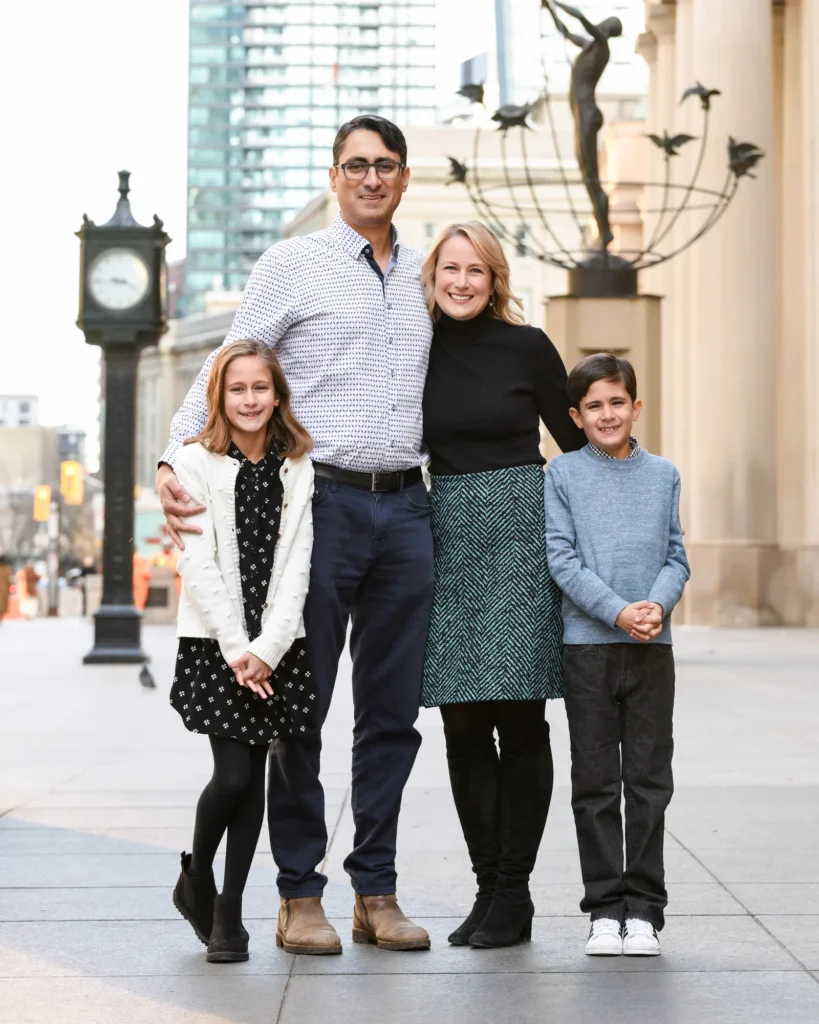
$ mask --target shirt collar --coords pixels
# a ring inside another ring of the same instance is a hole
[[[626,459],[627,460],[635,458],[639,454],[640,450],[639,444],[636,438],[632,437],[630,439],[630,452]],[[599,448],[589,441],[588,446],[592,453],[599,457],[610,459],[614,459],[615,457]]]
[[[346,223],[339,213],[330,230],[330,235],[336,245],[355,259],[359,258],[366,248],[371,248],[368,240],[361,235]],[[395,225],[391,225],[392,253],[392,259],[397,259],[400,243],[400,238]]]

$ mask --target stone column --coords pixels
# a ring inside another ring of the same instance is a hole
[[[687,341],[691,349],[689,392],[689,456],[686,482],[690,497],[687,540],[694,573],[688,593],[687,621],[727,625],[752,625],[776,622],[769,589],[776,549],[775,336],[773,146],[773,21],[771,0],[745,0],[741,3],[694,0],[692,26],[693,77],[722,91],[711,117],[712,140],[704,166],[704,181],[721,182],[726,175],[728,135],[760,145],[770,156],[758,166],[757,180],[745,180],[729,214],[697,245],[690,260],[695,299]]]
[[[645,131],[661,135],[666,129],[673,133],[675,118],[675,31],[676,9],[658,2],[647,2],[645,6],[646,33],[638,40],[637,50],[650,66],[650,84]],[[679,447],[676,443],[674,424],[676,420],[678,342],[675,321],[675,307],[679,299],[672,285],[673,264],[667,263],[640,273],[640,292],[662,297],[661,361],[662,361],[660,443],[659,452],[680,463]],[[648,246],[652,238],[662,231],[658,210],[662,204],[665,164],[662,151],[650,144],[647,179],[649,183],[643,194],[644,223],[643,230],[643,245]],[[668,251],[672,244],[670,236],[657,246],[661,252]]]
[[[801,43],[802,93],[802,134],[804,149],[804,182],[802,215],[804,219],[804,237],[806,242],[801,251],[805,262],[803,311],[804,315],[805,347],[801,376],[804,418],[791,424],[793,430],[804,434],[803,472],[804,492],[803,506],[804,514],[803,538],[800,565],[805,625],[819,627],[819,432],[816,425],[816,410],[819,403],[819,254],[816,249],[819,236],[819,60],[819,11],[815,2],[801,2],[799,35]],[[798,390],[800,383],[799,379],[793,381],[793,387]]]
[[[805,151],[803,133],[801,8],[797,0],[789,0],[788,6],[774,8],[774,57],[775,195],[777,204],[776,257],[777,328],[776,332],[777,454],[777,516],[779,551],[779,568],[773,580],[772,599],[784,625],[803,624],[805,609],[799,571],[805,517],[804,496],[804,463],[808,433],[793,426],[803,421],[806,411],[805,395],[802,386],[805,357],[805,244],[803,195]]]
[[[664,451],[677,465],[682,475],[681,515],[684,528],[690,532],[692,470],[690,460],[690,339],[695,300],[691,272],[692,250],[688,250],[667,264],[668,293],[663,326],[663,336],[668,332],[664,397],[668,402],[664,423]],[[695,104],[679,104],[684,91],[694,82],[692,48],[693,0],[678,0],[675,8],[673,68],[669,73],[667,89],[668,114],[671,118],[669,132],[697,135],[700,129],[694,127]],[[689,212],[680,218],[665,244],[669,251],[676,251],[692,236],[695,222]],[[680,149],[680,156],[674,159],[674,180],[678,182],[690,181],[694,173],[694,158],[690,148],[694,143]],[[677,615],[683,621],[688,621],[688,602],[685,596]],[[681,193],[675,193],[675,204],[681,201]]]

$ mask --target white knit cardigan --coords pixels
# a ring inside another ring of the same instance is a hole
[[[274,670],[295,639],[305,636],[302,613],[308,589],[313,537],[312,506],[314,475],[311,459],[285,460],[279,473],[284,489],[280,526],[267,597],[263,610],[261,635],[250,643],[245,624],[235,517],[235,485],[240,462],[227,456],[212,454],[198,442],[181,448],[173,466],[179,480],[194,502],[204,505],[207,510],[190,521],[202,528],[202,534],[185,534],[185,550],[181,552],[177,565],[183,581],[179,604],[177,637],[215,638],[228,665],[249,650]]]

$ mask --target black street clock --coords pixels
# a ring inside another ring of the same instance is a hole
[[[141,614],[134,605],[133,588],[136,394],[138,360],[141,349],[156,344],[167,328],[165,248],[170,240],[157,216],[149,227],[141,225],[132,216],[129,200],[129,172],[122,170],[119,174],[119,200],[114,214],[108,222],[98,226],[84,215],[80,231],[80,302],[77,326],[84,332],[87,343],[102,347],[104,364],[104,434],[101,447],[105,505],[103,545],[103,588],[101,605],[95,616],[95,643],[84,663],[138,663],[146,660],[141,645]]]

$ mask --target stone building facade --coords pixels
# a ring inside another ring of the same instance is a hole
[[[678,259],[643,275],[642,289],[663,295],[663,452],[680,466],[684,483],[684,522],[693,571],[682,615],[684,622],[724,625],[819,625],[819,434],[814,417],[819,397],[819,169],[819,5],[813,0],[664,0],[646,0],[646,31],[639,46],[650,67],[647,131],[697,134],[701,123],[698,103],[679,104],[684,90],[698,81],[723,93],[714,101],[702,181],[719,188],[726,174],[728,136],[758,144],[766,154],[718,226]],[[656,150],[649,178],[662,174],[662,154]],[[696,154],[684,149],[678,159],[683,171]]]

